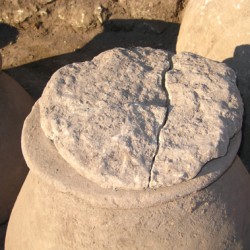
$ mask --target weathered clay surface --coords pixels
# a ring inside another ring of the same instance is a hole
[[[230,138],[240,130],[243,109],[239,93],[235,84],[235,73],[224,65],[197,56],[193,54],[184,53],[173,57],[173,70],[168,71],[165,79],[164,74],[169,68],[169,54],[165,51],[146,48],[135,48],[133,49],[114,49],[101,54],[89,62],[69,65],[56,72],[49,82],[39,102],[41,115],[41,126],[47,137],[52,140],[61,156],[81,174],[105,188],[140,189],[150,187],[169,186],[195,177],[201,169],[208,161],[226,154]],[[170,100],[170,107],[168,101],[168,95]]]
[[[67,250],[80,249],[158,249],[162,250],[171,249],[179,250],[196,249],[216,250],[227,249],[250,249],[250,234],[249,230],[250,222],[250,195],[249,191],[250,185],[250,178],[238,156],[232,166],[220,179],[205,189],[181,198],[152,207],[143,207],[139,209],[109,209],[90,206],[86,200],[59,190],[54,186],[54,182],[48,183],[42,178],[31,170],[14,207],[8,226],[5,246],[7,250],[26,250],[63,249]],[[134,197],[134,192],[130,192],[130,196]],[[154,198],[154,190],[152,196]]]
[[[28,172],[28,170],[21,151],[21,133],[24,120],[30,111],[33,104],[33,100],[17,82],[3,72],[0,72],[0,115],[1,119],[0,126],[0,224],[8,220],[10,214],[16,198]]]
[[[168,53],[160,50],[138,48],[133,50],[116,49],[103,53],[92,61],[78,64],[74,64],[61,68],[51,79],[40,101],[41,113],[41,125],[47,137],[54,141],[55,145],[62,156],[74,167],[90,179],[99,183],[104,187],[140,189],[148,186],[149,173],[152,165],[152,160],[157,149],[157,136],[166,116],[167,109],[166,96],[162,86],[164,73],[169,68]]]
[[[233,136],[241,127],[243,111],[243,107],[240,95],[236,85],[236,77],[234,71],[222,64],[189,53],[176,54],[173,58],[173,70],[167,72],[165,81],[167,90],[169,94],[170,103],[169,112],[166,124],[160,132],[159,143],[159,151],[156,156],[152,171],[151,181],[150,185],[153,187],[173,185],[182,181],[190,179],[196,176],[205,163],[215,158],[221,157],[227,153],[229,141]]]
[[[243,98],[245,110],[243,125],[243,135],[241,147],[239,153],[242,160],[249,170],[250,170],[250,112],[250,34],[249,30],[250,22],[250,4],[249,0],[229,0],[225,1],[211,0],[204,0],[198,1],[194,0],[190,0],[185,10],[184,16],[179,33],[177,45],[177,52],[189,51],[213,60],[223,61],[235,71],[237,75],[237,84]]]

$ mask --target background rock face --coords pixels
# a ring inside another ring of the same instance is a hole
[[[249,154],[250,150],[250,146],[249,142],[250,138],[250,59],[250,34],[249,30],[250,22],[250,0],[230,0],[226,1],[212,0],[204,0],[200,1],[190,0],[185,10],[185,12],[181,26],[177,44],[177,52],[189,51],[214,60],[223,61],[228,65],[234,69],[237,75],[237,83],[244,101],[245,115],[243,123],[243,132],[242,145],[239,154],[245,164],[249,170],[250,164],[250,159]]]
[[[91,61],[66,66],[57,71],[52,77],[39,101],[41,116],[41,126],[47,137],[52,140],[61,156],[79,172],[87,178],[97,183],[104,188],[141,189],[149,187],[169,186],[195,177],[206,162],[226,154],[230,138],[241,129],[242,105],[239,93],[235,84],[235,73],[224,65],[190,54],[181,54],[173,57],[173,70],[169,69],[170,54],[164,51],[145,48],[123,49],[119,48],[102,53]]]
[[[92,28],[110,18],[129,18],[152,19],[166,21],[179,21],[183,9],[187,1],[188,0],[169,0],[161,1],[155,0],[133,1],[119,0],[121,1],[105,0],[96,1],[86,0],[37,0],[15,1],[1,0],[0,21],[15,25],[19,24],[29,19],[33,19],[39,22],[47,22],[51,17],[56,21],[64,22],[69,24],[76,28],[80,27],[86,30]]]

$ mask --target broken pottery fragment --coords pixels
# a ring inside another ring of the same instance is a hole
[[[225,65],[188,53],[183,53],[173,57],[173,69],[170,70],[171,54],[162,50],[156,50],[149,48],[142,48],[126,49],[118,48],[103,53],[96,57],[92,61],[67,65],[56,72],[50,80],[39,102],[41,117],[41,125],[45,134],[54,144],[61,156],[82,175],[104,188],[117,188],[133,190],[137,190],[149,187],[169,186],[195,177],[207,162],[226,154],[230,138],[239,131],[241,127],[243,110],[240,95],[235,83],[235,73]]]
[[[22,150],[30,171],[16,202],[9,222],[6,239],[6,250],[79,249],[225,249],[248,248],[250,217],[248,212],[250,207],[249,177],[239,158],[235,159],[241,140],[242,101],[235,84],[235,73],[226,66],[189,53],[183,53],[173,56],[167,52],[148,48],[139,48],[127,49],[117,48],[103,53],[96,57],[92,61],[68,65],[62,68],[53,75],[40,99],[34,106],[23,127],[22,140]]]

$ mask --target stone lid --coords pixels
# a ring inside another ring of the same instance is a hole
[[[131,190],[104,188],[81,175],[67,162],[60,155],[53,142],[46,137],[40,125],[40,113],[38,101],[34,106],[31,113],[27,118],[24,124],[22,136],[22,150],[26,161],[32,174],[38,175],[41,180],[51,185],[60,192],[67,193],[85,201],[95,207],[118,209],[124,209],[141,208],[157,206],[205,188],[219,178],[229,167],[232,163],[237,153],[241,139],[241,132],[237,133],[230,141],[227,153],[225,156],[212,160],[205,164],[199,173],[195,178],[180,183],[175,185],[153,189],[149,188],[141,190]]]
[[[147,48],[139,48],[127,49],[117,48],[105,52],[96,57],[92,61],[67,65],[56,72],[49,81],[39,102],[40,110],[40,121],[43,132],[53,143],[61,157],[82,176],[95,183],[102,188],[128,190],[141,190],[147,188],[156,188],[170,186],[194,178],[202,169],[204,165],[212,160],[226,155],[230,140],[241,128],[243,108],[239,92],[235,83],[236,78],[234,72],[223,64],[206,59],[190,53],[182,53],[171,57],[169,52]]]

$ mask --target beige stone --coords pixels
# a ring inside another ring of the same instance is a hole
[[[240,156],[245,164],[250,170],[250,159],[249,154],[250,150],[250,146],[249,142],[250,138],[250,86],[250,65],[249,61],[250,51],[250,34],[249,30],[250,22],[250,0],[229,0],[225,1],[215,0],[204,0],[198,1],[194,0],[190,0],[185,10],[185,12],[178,37],[177,48],[177,52],[189,51],[211,59],[225,62],[234,69],[237,75],[237,83],[243,98],[245,105],[245,118],[243,124],[243,139],[240,152]]]
[[[41,116],[41,127],[48,138],[52,141],[62,157],[83,176],[105,188],[117,188],[131,190],[137,190],[149,187],[169,186],[195,177],[201,169],[208,161],[222,156],[226,154],[230,139],[240,130],[241,126],[243,109],[241,99],[235,83],[235,73],[226,66],[189,53],[173,56],[173,65],[174,69],[169,71],[170,59],[170,54],[164,51],[145,48],[124,49],[118,48],[103,53],[96,57],[92,61],[69,65],[62,68],[53,75],[39,101]]]
[[[243,107],[240,95],[236,85],[236,77],[234,72],[223,64],[212,61],[190,53],[180,53],[172,57],[173,65],[173,69],[167,72],[165,80],[166,88],[169,96],[170,104],[167,120],[159,135],[159,150],[156,156],[151,172],[151,180],[150,184],[152,187],[169,186],[195,177],[206,163],[213,159],[224,156],[227,152],[230,139],[241,129],[243,111]]]
[[[22,184],[28,172],[28,169],[22,155],[21,148],[21,132],[24,120],[30,111],[34,102],[18,83],[6,74],[0,71],[0,115],[1,119],[0,128],[0,224],[9,219],[8,218]]]
[[[167,110],[166,96],[162,87],[164,74],[169,67],[169,53],[160,50],[137,48],[132,50],[122,49],[116,49],[105,52],[96,57],[92,61],[69,65],[56,72],[49,82],[39,102],[41,113],[41,126],[47,137],[52,140],[62,157],[86,177],[104,187],[132,189],[141,189],[147,187],[153,157],[157,149],[157,135],[164,121]]]

